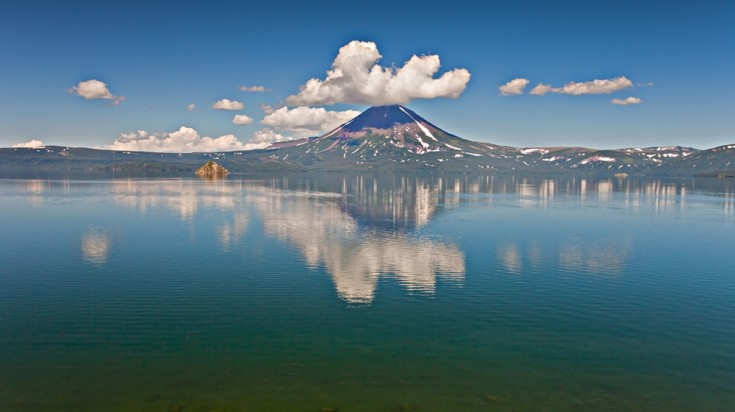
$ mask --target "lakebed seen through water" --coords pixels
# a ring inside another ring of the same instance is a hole
[[[72,411],[249,411],[648,410],[726,410],[735,403],[735,269],[729,254],[735,235],[735,187],[731,181],[709,179],[663,180],[524,176],[310,175],[237,177],[213,181],[183,178],[155,179],[0,179],[2,250],[0,279],[0,409],[19,411],[67,410]]]

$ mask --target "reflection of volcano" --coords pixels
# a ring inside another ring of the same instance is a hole
[[[270,189],[261,197],[249,197],[256,205],[262,217],[264,226],[267,232],[298,247],[309,266],[324,265],[330,273],[340,297],[350,302],[365,303],[372,301],[379,278],[383,275],[392,274],[409,290],[424,293],[434,293],[437,278],[459,281],[463,280],[465,272],[464,255],[454,244],[411,237],[405,233],[378,229],[361,230],[355,219],[341,211],[338,196],[321,196],[317,194],[286,192],[279,193]]]
[[[375,178],[367,178],[361,176],[349,182],[344,181],[343,194],[347,195],[343,200],[342,204],[345,211],[362,223],[364,222],[373,227],[393,228],[420,227],[425,226],[437,210],[441,186],[423,185],[420,179],[404,177],[392,180],[388,184]]]
[[[449,178],[441,177],[429,178],[425,176],[385,174],[381,175],[359,175],[320,175],[318,179],[309,180],[302,177],[295,179],[278,178],[262,181],[263,185],[278,189],[339,194],[341,210],[350,215],[361,226],[394,230],[403,230],[423,227],[443,210],[454,208],[458,206],[464,195],[492,191],[492,177],[482,176],[475,180],[470,179],[465,176]]]

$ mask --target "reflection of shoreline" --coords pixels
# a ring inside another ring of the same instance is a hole
[[[177,213],[182,220],[191,220],[196,213],[199,207],[214,207],[225,210],[232,210],[241,205],[242,183],[238,181],[231,182],[222,180],[206,181],[204,185],[200,182],[182,179],[152,180],[141,181],[130,179],[111,182],[111,188],[116,203],[137,210],[144,215],[149,208],[165,207]]]
[[[199,208],[214,208],[232,213],[232,222],[226,221],[218,225],[216,231],[219,242],[226,249],[237,243],[244,237],[249,220],[247,211],[243,210],[243,196],[244,190],[242,181],[212,180],[203,182],[183,179],[148,180],[141,181],[132,179],[115,181],[111,182],[111,190],[117,204],[136,210],[144,216],[149,210],[163,207],[177,214],[182,221],[192,221]]]
[[[492,204],[497,201],[504,202],[510,198],[496,195],[515,195],[511,198],[522,208],[549,207],[561,197],[566,202],[570,197],[576,198],[583,207],[605,207],[612,205],[631,210],[653,207],[657,213],[672,210],[685,211],[691,196],[721,201],[721,210],[729,217],[735,208],[735,192],[728,181],[691,182],[652,180],[570,177],[508,176],[444,176],[356,175],[342,176],[329,175],[314,177],[275,177],[259,180],[241,180],[229,179],[202,183],[195,180],[179,179],[145,180],[126,179],[111,181],[116,203],[136,209],[143,213],[152,208],[164,207],[175,212],[184,220],[191,220],[200,207],[214,207],[224,210],[234,210],[243,207],[246,192],[254,188],[280,190],[285,192],[328,195],[342,198],[341,209],[354,217],[358,223],[370,226],[398,229],[423,227],[440,212],[470,201],[480,201]],[[46,189],[44,181],[35,180],[25,183],[32,205],[39,205]],[[466,196],[478,194],[485,196]]]

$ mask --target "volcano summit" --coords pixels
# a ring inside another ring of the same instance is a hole
[[[468,157],[481,157],[483,153],[496,148],[487,144],[469,141],[446,132],[407,108],[399,105],[371,107],[352,120],[321,136],[297,141],[273,145],[272,149],[284,150],[298,148],[298,150],[290,150],[288,156],[305,160],[309,158],[315,161],[327,162],[331,167],[348,165],[367,165],[379,163],[417,163],[424,165],[423,160],[443,161]]]

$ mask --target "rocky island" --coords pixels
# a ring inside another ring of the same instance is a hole
[[[227,169],[213,161],[208,161],[196,170],[196,174],[201,177],[210,178],[223,178],[229,173]]]

